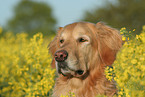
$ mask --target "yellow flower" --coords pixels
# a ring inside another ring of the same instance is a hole
[[[132,59],[131,62],[132,64],[136,64],[137,62],[137,60],[136,59]]]
[[[122,40],[125,41],[126,39],[126,37],[124,36],[122,36]]]
[[[54,85],[55,70],[52,69],[50,65],[52,59],[50,54],[48,54],[48,51],[47,46],[54,36],[48,38],[48,40],[44,39],[42,34],[40,33],[37,34],[32,37],[34,38],[28,39],[27,36],[29,36],[25,33],[20,33],[15,36],[12,32],[8,32],[10,33],[4,33],[3,32],[4,36],[0,37],[0,73],[1,79],[0,77],[0,82],[3,87],[0,91],[1,96],[12,97],[16,97],[27,96],[25,97],[47,96],[52,89]],[[113,69],[108,67],[105,70],[106,78],[112,81],[113,77],[117,84],[118,92],[119,93],[118,97],[144,97],[145,94],[144,89],[145,85],[144,81],[145,75],[145,52],[145,26],[143,26],[143,30],[141,34],[136,36],[137,39],[133,39],[134,38],[129,39],[128,36],[125,38],[126,35],[131,34],[124,28],[121,29],[121,33],[125,35],[123,36],[124,40],[128,40],[130,41],[125,42],[123,46],[118,53],[115,61],[113,65]],[[65,96],[63,94],[62,97],[73,97],[74,95],[75,94],[71,93]],[[2,33],[2,29],[0,26],[0,33]],[[138,41],[135,40],[139,39]],[[5,84],[8,83],[8,85]]]
[[[129,36],[127,39],[129,40]]]
[[[123,35],[123,32],[120,32],[121,35]]]
[[[139,35],[136,35],[136,39],[140,38],[139,37]]]
[[[110,67],[110,71],[113,71],[112,67],[111,69]]]
[[[0,34],[1,34],[3,30],[1,26],[0,29]]]
[[[118,93],[121,95],[123,95],[123,92],[121,91]]]

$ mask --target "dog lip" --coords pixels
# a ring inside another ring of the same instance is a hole
[[[64,76],[72,76],[73,74],[70,70],[61,68],[60,70],[60,74],[62,74]]]
[[[84,76],[84,75],[86,72],[86,70],[78,69],[76,70],[69,67],[66,62],[57,62],[58,64],[59,72],[58,73],[63,75],[64,77],[68,76],[66,77],[70,77],[70,76],[79,78],[83,76]]]
[[[60,70],[60,74],[61,74],[65,77],[70,77],[68,78],[72,77],[81,78],[86,78],[88,73],[87,72],[83,70],[79,70],[73,71],[69,69],[65,69],[61,68]]]
[[[63,62],[58,62],[59,68],[66,68],[66,64]]]
[[[89,73],[89,71],[87,70],[83,70],[83,73],[82,70],[80,74],[76,73],[74,77],[78,78],[85,79],[88,77]],[[80,71],[79,70],[79,72],[80,72]]]

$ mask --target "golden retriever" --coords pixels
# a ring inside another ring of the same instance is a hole
[[[56,80],[55,87],[53,93],[53,97],[58,97],[62,95],[66,95],[70,93],[74,93],[76,97],[95,97],[96,95],[100,95],[102,94],[111,97],[115,94],[116,94],[117,90],[115,86],[115,82],[111,81],[108,81],[105,76],[104,70],[106,66],[112,66],[110,65],[114,62],[116,55],[117,51],[118,52],[122,45],[122,40],[118,30],[115,29],[105,25],[104,23],[99,22],[96,24],[85,22],[77,22],[64,26],[66,27],[60,27],[56,36],[53,40],[49,45],[49,50],[51,53],[53,57],[52,66],[55,67],[56,65],[56,69],[58,73],[58,77]]]

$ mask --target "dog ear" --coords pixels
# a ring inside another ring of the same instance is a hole
[[[54,38],[50,43],[48,46],[49,51],[51,54],[53,58],[51,64],[52,68],[55,68],[55,60],[54,55],[57,50],[57,48],[60,46],[58,45],[59,41],[58,38],[61,31],[62,31],[63,27],[59,27],[59,31],[58,29],[57,34]]]
[[[97,32],[98,44],[98,51],[100,55],[100,57],[102,61],[104,64],[105,65],[110,65],[115,61],[117,52],[118,52],[122,45],[122,40],[121,35],[120,35],[118,30],[115,29],[105,25],[104,23],[98,22],[96,25],[97,30],[96,34]]]

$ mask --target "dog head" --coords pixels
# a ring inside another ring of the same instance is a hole
[[[79,78],[83,76],[89,72],[93,69],[97,68],[99,66],[105,66],[110,65],[114,62],[117,51],[119,50],[122,44],[121,37],[119,34],[119,31],[103,24],[104,23],[100,23],[100,22],[96,24],[83,22],[78,22],[76,23],[70,24],[60,28],[59,29],[57,34],[53,41],[49,44],[49,49],[53,57],[52,66],[55,67],[55,65],[58,72],[58,73],[68,77],[77,77]]]

